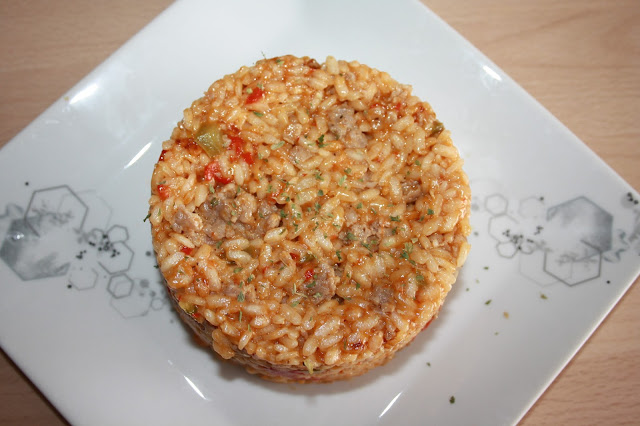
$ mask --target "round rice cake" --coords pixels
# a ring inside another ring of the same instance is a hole
[[[251,373],[278,382],[326,382],[356,376],[388,361],[435,318],[468,253],[470,190],[461,157],[430,105],[412,95],[410,86],[399,84],[387,74],[358,63],[327,58],[323,65],[307,57],[284,56],[260,61],[218,80],[188,109],[165,143],[151,180],[150,217],[154,249],[171,298],[182,319],[223,358],[242,365]]]

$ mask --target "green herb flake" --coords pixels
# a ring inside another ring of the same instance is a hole
[[[344,186],[346,179],[347,176],[345,175],[343,175],[340,179],[338,183],[339,186]]]
[[[349,168],[345,168],[347,169],[344,169],[344,172],[348,175],[353,171]]]
[[[262,90],[263,88],[263,84],[261,83],[257,83],[257,87]]]
[[[242,271],[244,269],[241,267],[236,267],[235,269],[234,267],[233,273],[236,274]]]
[[[284,141],[281,141],[277,143],[273,145],[272,145],[270,149],[272,150],[276,150],[282,147],[285,143]]]
[[[283,63],[283,60],[279,58],[275,60],[276,64],[280,64]]]
[[[353,241],[357,239],[355,235],[352,233],[351,232],[347,232],[346,236],[348,241]]]
[[[249,87],[246,88],[246,93],[248,94],[252,94],[253,92],[253,90]]]
[[[420,274],[417,274],[415,278],[416,278],[416,280],[420,282],[424,282],[424,276]]]
[[[251,275],[247,278],[247,283],[248,283],[252,282],[255,277],[253,274]]]
[[[299,304],[300,300],[297,300],[293,302],[289,305],[292,307],[296,307]]]
[[[450,404],[454,404],[455,402],[455,396],[451,396],[449,400]]]
[[[242,322],[243,313],[241,310],[239,313],[239,322]]]
[[[336,253],[336,255],[339,261],[342,261],[342,258],[340,250],[337,250]]]
[[[322,189],[319,189],[317,195],[320,196],[324,196],[324,193]]]
[[[209,192],[213,194],[214,192],[215,194],[215,188],[213,184],[209,184],[208,186]]]
[[[324,143],[324,139],[325,135],[323,134],[318,138],[317,143],[317,144],[319,148],[323,148],[327,145]]]
[[[434,209],[433,211],[430,207],[427,211],[428,216],[429,215],[433,215],[434,213]]]
[[[483,266],[485,267],[482,269],[487,270],[489,269],[489,266]]]
[[[400,220],[399,216],[390,216],[390,220],[395,222],[399,222]]]
[[[273,187],[270,183],[267,187],[267,193],[271,193],[273,191]]]
[[[144,219],[143,218],[143,222],[145,222],[151,217],[151,213],[148,213]]]
[[[287,218],[288,214],[282,209],[280,209],[279,212],[280,217],[283,218]]]
[[[293,223],[294,228],[294,232],[297,232],[299,228],[299,225],[297,223]]]
[[[318,211],[320,210],[321,206],[319,202],[316,202],[314,205],[315,210]]]
[[[360,202],[356,205],[356,209],[362,209],[363,207],[363,206],[362,202]]]
[[[428,362],[425,364],[429,367],[431,367],[431,364],[432,363]]]
[[[544,300],[547,300],[548,298],[544,293],[540,293],[540,298]]]
[[[324,180],[320,172],[316,172],[314,175],[316,179],[316,180],[323,181],[324,181]]]
[[[356,282],[356,289],[360,289],[361,286],[360,283]]]
[[[253,114],[259,117],[261,117],[265,115],[261,112],[257,111],[253,111]]]
[[[489,299],[485,302],[485,305],[490,305],[492,301],[493,300]]]
[[[415,161],[415,165],[417,166],[421,166],[421,164],[420,160],[416,159]]]
[[[244,293],[239,293],[237,297],[238,302],[244,302],[245,298],[245,297]]]

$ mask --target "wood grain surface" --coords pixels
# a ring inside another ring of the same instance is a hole
[[[422,0],[425,4],[475,45],[557,117],[636,189],[640,189],[640,2],[636,0]],[[78,81],[100,63],[170,4],[169,0],[134,2],[123,0],[92,2],[69,0],[62,2],[0,0],[0,146],[5,144]],[[638,424],[640,420],[640,287],[634,285],[579,352],[520,422],[524,425]],[[63,424],[67,422],[3,353],[0,359],[0,424]]]

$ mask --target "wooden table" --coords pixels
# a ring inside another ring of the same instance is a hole
[[[640,3],[636,0],[422,0],[433,10],[509,74],[575,133],[636,189],[640,189]],[[139,2],[112,0],[104,2],[31,0],[27,1],[0,0],[0,146],[7,142],[73,85],[170,4],[169,0]],[[523,419],[522,424],[612,424],[637,423],[640,418],[640,288],[637,284],[630,290],[571,362]],[[0,423],[41,424],[64,424],[64,420],[4,354],[0,359]]]

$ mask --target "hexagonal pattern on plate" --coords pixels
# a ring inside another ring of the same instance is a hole
[[[554,254],[554,258],[558,259],[571,258],[577,260],[590,257],[596,254],[605,252],[611,248],[613,216],[584,196],[550,207],[547,212],[547,229],[545,233],[547,245]]]
[[[489,234],[496,240],[501,243],[511,241],[511,235],[515,227],[519,225],[519,222],[509,216],[505,214],[500,214],[502,215],[495,216],[489,219]]]
[[[76,266],[71,268],[68,278],[71,285],[78,290],[85,290],[90,289],[95,287],[98,281],[98,272],[94,268],[90,268],[82,266]]]
[[[128,247],[124,242],[118,242],[114,243],[106,242],[101,248],[98,255],[98,262],[105,270],[112,274],[114,274],[127,271],[129,269],[133,259],[133,250]]]
[[[548,286],[557,282],[558,282],[558,279],[544,270],[544,260],[545,256],[543,250],[536,250],[530,254],[519,257],[518,268],[520,274],[541,286]]]
[[[554,252],[546,252],[544,260],[544,271],[566,284],[572,286],[592,280],[599,277],[601,273],[602,259],[602,253],[597,253],[587,257],[582,257],[579,259],[574,258],[565,254]]]
[[[56,187],[43,189],[34,191],[27,208],[25,215],[25,220],[28,226],[32,228],[35,233],[40,236],[50,227],[67,227],[71,229],[80,230],[82,228],[88,209],[81,199],[67,186],[65,185]],[[43,220],[43,216],[47,216],[47,220]]]
[[[485,203],[485,207],[490,213],[494,215],[498,215],[506,213],[508,205],[508,201],[504,195],[500,194],[493,194],[486,197]]]
[[[114,225],[106,233],[109,240],[113,243],[120,242],[124,242],[128,240],[129,236],[127,228],[123,226],[119,225]]]
[[[108,292],[115,298],[118,299],[129,296],[131,296],[134,285],[134,281],[125,274],[120,275],[116,275],[111,278],[107,287]]]
[[[152,302],[152,298],[145,292],[133,291],[129,296],[121,298],[111,298],[110,305],[124,318],[129,318],[143,316],[149,312]]]

